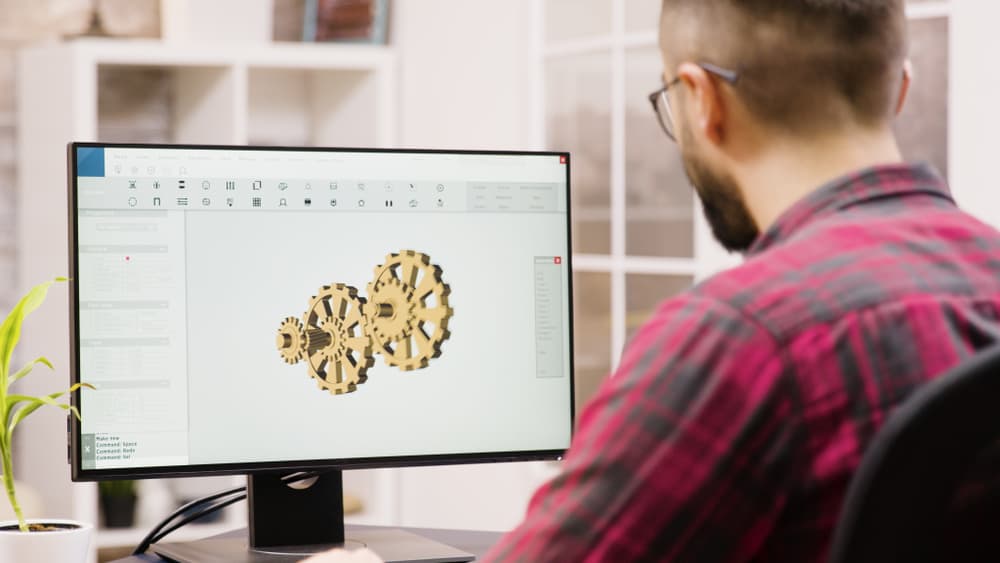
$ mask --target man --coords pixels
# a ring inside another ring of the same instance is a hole
[[[678,140],[687,170],[717,239],[728,249],[745,253],[746,262],[663,304],[625,350],[620,367],[585,408],[561,474],[534,495],[523,523],[503,538],[486,558],[490,561],[825,561],[844,493],[866,447],[892,410],[919,386],[993,343],[1000,327],[1000,234],[957,209],[940,177],[926,165],[904,165],[890,126],[909,88],[903,0],[664,0],[661,27],[665,87],[651,96],[666,134]]]

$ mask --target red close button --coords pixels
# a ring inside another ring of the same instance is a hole
[[[561,257],[557,257],[554,257],[554,264],[558,265],[562,263],[562,261]]]
[[[560,155],[560,164],[566,164],[566,160],[567,160],[565,155]]]

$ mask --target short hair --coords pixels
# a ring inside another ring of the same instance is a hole
[[[887,123],[893,115],[907,49],[905,6],[903,0],[664,0],[660,44],[674,64],[686,61],[712,64],[741,71],[734,90],[750,112],[763,123],[791,133],[811,133],[850,124],[877,126]]]

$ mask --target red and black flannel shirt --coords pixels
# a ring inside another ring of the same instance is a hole
[[[583,412],[561,474],[536,492],[522,524],[503,538],[486,560],[549,562],[658,560],[701,563],[755,561],[806,563],[825,560],[844,493],[866,447],[893,408],[916,388],[993,342],[1000,319],[1000,233],[956,208],[941,178],[927,166],[890,165],[865,170],[823,186],[793,206],[751,247],[745,262],[664,303],[628,346],[618,369]]]

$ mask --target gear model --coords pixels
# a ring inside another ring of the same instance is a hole
[[[368,302],[363,306],[374,351],[382,355],[387,365],[408,371],[426,367],[431,359],[440,356],[442,343],[450,337],[447,325],[454,312],[448,305],[450,287],[442,281],[442,268],[432,264],[428,255],[411,250],[404,250],[388,255],[384,264],[376,267],[374,280],[368,284]]]
[[[316,296],[310,300],[308,309],[301,320],[290,317],[284,320],[278,330],[277,345],[279,353],[287,363],[294,364],[303,361],[307,363],[310,375],[318,381],[319,387],[335,394],[351,393],[367,380],[367,371],[374,363],[371,341],[369,337],[363,312],[365,300],[358,296],[356,288],[340,284],[322,287]]]

